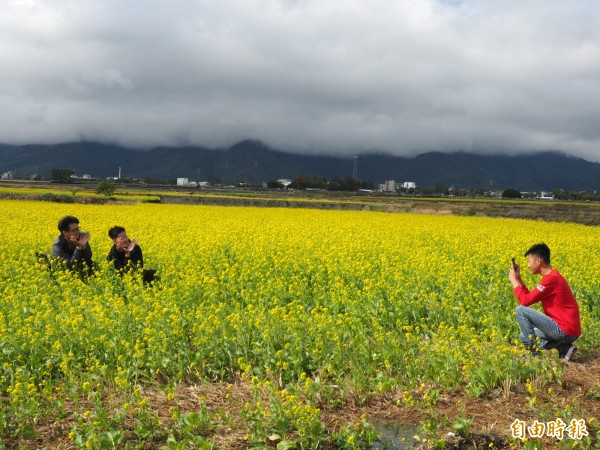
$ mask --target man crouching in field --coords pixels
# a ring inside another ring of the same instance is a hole
[[[89,232],[82,232],[79,228],[79,220],[72,216],[64,216],[58,223],[58,228],[60,234],[53,243],[52,252],[52,258],[59,258],[64,261],[67,267],[71,270],[87,270],[89,274],[92,269],[92,250],[89,244]]]
[[[520,266],[512,261],[509,273],[509,279],[514,289],[514,293],[520,304],[516,309],[516,318],[521,330],[519,340],[534,354],[539,354],[538,348],[549,350],[554,348],[558,349],[560,358],[569,361],[577,348],[572,344],[581,334],[580,316],[577,302],[567,282],[561,274],[550,266],[550,249],[546,244],[540,243],[532,246],[525,254],[530,272],[542,276],[540,283],[530,292],[525,285],[520,274]],[[545,314],[527,306],[541,302]],[[536,344],[536,338],[539,338],[539,348]]]
[[[127,235],[125,228],[121,226],[115,226],[108,230],[109,237],[113,240],[113,245],[106,259],[113,262],[115,269],[121,273],[126,273],[131,267],[135,270],[142,269],[142,276],[144,283],[152,284],[156,276],[156,270],[150,269],[143,269],[143,255],[141,247],[137,243],[135,236],[132,241]]]

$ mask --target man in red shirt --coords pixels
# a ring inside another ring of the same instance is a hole
[[[567,282],[561,274],[550,266],[550,248],[544,243],[533,245],[525,254],[530,272],[542,276],[540,283],[530,292],[521,278],[519,265],[513,263],[510,268],[509,277],[520,305],[516,309],[516,318],[521,330],[519,339],[532,353],[537,354],[539,348],[549,350],[557,347],[561,359],[570,361],[576,349],[573,343],[581,334],[581,328],[578,304]],[[544,313],[528,307],[536,302],[541,302]],[[539,338],[539,346],[536,345],[536,338]]]

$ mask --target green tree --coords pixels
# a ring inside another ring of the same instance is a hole
[[[310,187],[311,187],[311,182],[309,178],[305,176],[296,176],[292,181],[292,182],[289,187],[293,189],[297,189],[304,190]]]
[[[62,182],[70,182],[73,180],[69,177],[75,173],[73,169],[59,168],[53,168],[51,171],[51,178],[53,181]]]
[[[316,176],[311,179],[306,176],[297,176],[292,181],[292,183],[288,186],[293,189],[305,190],[308,189],[326,189],[328,185],[328,182],[326,178],[320,176]]]
[[[280,182],[275,180],[271,180],[267,182],[267,188],[272,189],[283,189],[284,187],[284,185]]]
[[[102,180],[98,185],[96,189],[96,193],[99,194],[103,195],[107,197],[112,197],[116,189],[116,183],[110,180]]]
[[[335,177],[328,185],[327,190],[332,191],[355,191],[359,189],[374,189],[373,182],[360,180],[352,177]]]
[[[433,186],[433,195],[445,196],[448,195],[448,190],[447,186],[441,183],[438,183]]]
[[[505,189],[502,193],[502,198],[508,198],[513,199],[522,198],[521,194],[518,190],[509,188],[510,189]]]
[[[319,176],[315,176],[313,179],[313,187],[317,189],[325,189],[327,188],[328,182],[326,178]]]

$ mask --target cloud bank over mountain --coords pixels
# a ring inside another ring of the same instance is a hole
[[[155,1],[98,0],[76,1],[6,0],[0,15],[0,142],[14,144],[92,140],[136,147],[195,145],[224,148],[244,139],[258,139],[273,147],[303,153],[349,155],[370,150],[408,156],[430,151],[456,151],[511,154],[552,149],[600,162],[600,29],[597,25],[600,4],[582,0],[510,1],[498,2],[421,0],[415,2],[306,0]]]

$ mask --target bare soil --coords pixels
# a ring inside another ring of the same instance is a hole
[[[349,396],[343,405],[334,409],[329,409],[323,404],[323,420],[329,432],[334,432],[340,425],[361,421],[361,416],[374,423],[390,422],[411,426],[416,430],[420,422],[431,417],[445,418],[447,426],[440,429],[438,439],[445,439],[445,448],[458,449],[520,448],[520,441],[511,437],[511,424],[516,419],[524,421],[529,425],[535,421],[549,421],[559,417],[569,424],[569,417],[560,413],[570,409],[572,418],[585,420],[587,431],[597,446],[598,420],[600,416],[600,352],[591,351],[576,356],[574,361],[556,363],[565,365],[565,374],[561,383],[530,380],[535,390],[532,395],[523,382],[506,383],[481,398],[470,398],[461,390],[440,395],[439,401],[432,409],[417,405],[411,408],[401,406],[402,390],[360,400]],[[178,404],[182,415],[206,407],[213,413],[225,412],[229,419],[210,432],[205,438],[213,441],[218,449],[247,449],[248,444],[241,414],[245,404],[252,401],[250,386],[240,378],[231,383],[215,382],[178,386],[175,391],[175,400],[170,400],[159,386],[148,386],[142,393],[148,400],[152,410],[156,411],[161,423],[167,424],[172,421],[172,408]],[[5,440],[5,448],[14,449],[44,448],[55,449],[71,449],[76,448],[69,440],[68,434],[77,421],[74,412],[62,418],[49,418],[34,425],[36,439]],[[458,418],[473,419],[466,437],[459,436],[448,426]],[[553,437],[546,437],[542,439],[544,449],[564,449],[565,443]],[[430,435],[428,441],[423,442],[424,436],[414,446],[423,449],[433,448]],[[142,448],[160,448],[165,445],[165,441],[145,444]],[[111,398],[106,400],[110,411]],[[551,417],[547,414],[560,414]],[[118,403],[113,397],[112,402]],[[534,395],[536,399],[532,405]]]

